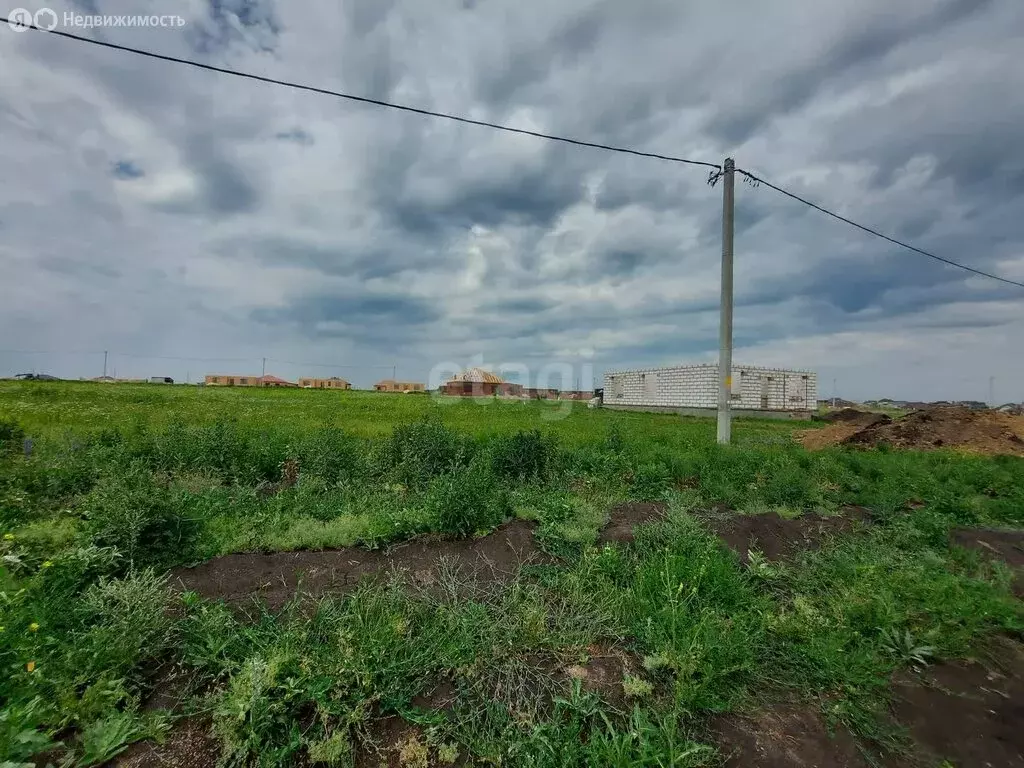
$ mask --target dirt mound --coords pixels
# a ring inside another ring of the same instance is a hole
[[[920,673],[902,673],[895,678],[893,714],[896,720],[907,728],[918,749],[930,758],[932,765],[992,766],[1024,768],[1024,676],[1024,651],[1020,645],[1003,639],[989,662],[967,661],[946,662],[929,667]]]
[[[795,438],[806,448],[810,450],[818,450],[839,445],[843,443],[849,438],[859,432],[863,428],[854,424],[838,423],[825,427],[798,431],[794,433]]]
[[[171,730],[162,744],[147,740],[133,744],[123,753],[107,764],[111,768],[212,768],[217,765],[220,748],[219,744],[210,733],[210,725],[208,721],[190,718],[178,721]]]
[[[598,539],[599,543],[620,542],[618,543],[630,542],[634,540],[634,526],[639,524],[664,520],[666,515],[667,505],[662,502],[625,502],[614,505],[610,511],[610,519],[600,533]]]
[[[922,450],[951,448],[986,454],[1024,455],[1024,419],[999,412],[975,410],[959,407],[941,407],[912,412],[901,419],[885,424],[878,424],[865,428],[843,441],[851,445],[878,446],[884,444],[899,448]]]
[[[738,554],[744,564],[748,563],[750,550],[759,550],[767,560],[777,560],[789,557],[799,550],[819,548],[825,539],[838,534],[851,531],[858,522],[869,520],[871,515],[865,510],[850,506],[841,515],[826,517],[811,513],[790,519],[781,517],[775,512],[751,515],[735,514],[725,518],[710,520],[710,526],[729,548]]]
[[[489,535],[476,539],[448,540],[428,535],[398,544],[385,551],[373,551],[353,547],[339,550],[232,554],[219,557],[194,567],[174,569],[171,574],[171,583],[183,590],[195,591],[205,598],[220,599],[240,607],[255,600],[263,601],[271,611],[279,610],[298,592],[314,598],[329,593],[342,594],[352,591],[362,578],[395,572],[414,584],[428,588],[438,585],[444,569],[458,568],[461,580],[473,585],[482,586],[510,581],[523,564],[553,561],[539,549],[533,534],[534,524],[516,520],[505,523]]]
[[[983,454],[1004,454],[1024,456],[1024,418],[994,411],[974,410],[961,407],[936,407],[913,412],[895,421],[884,417],[870,423],[862,424],[852,416],[838,419],[827,427],[796,432],[797,439],[806,447],[813,450],[839,445],[877,447],[883,444],[902,449],[925,450],[948,448]],[[880,415],[855,412],[866,417]]]
[[[864,427],[885,423],[889,423],[893,420],[888,415],[867,411],[863,411],[851,408],[844,408],[837,411],[827,413],[820,417],[820,420],[830,423],[835,424],[839,423],[848,424]]]
[[[958,528],[953,530],[951,535],[954,543],[969,549],[976,550],[986,557],[998,559],[1006,563],[1015,573],[1013,589],[1017,596],[1024,599],[1024,531],[1011,531],[984,529]]]
[[[716,719],[712,726],[712,737],[724,757],[726,768],[867,768],[868,764],[861,754],[853,737],[846,728],[839,726],[831,733],[817,712],[805,706],[793,705],[781,705],[744,716],[728,715]]]

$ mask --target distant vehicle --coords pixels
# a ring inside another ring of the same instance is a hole
[[[15,375],[14,379],[28,381],[32,380],[39,381],[60,381],[59,377],[46,374],[25,373]]]
[[[174,382],[173,378],[170,377],[154,376],[149,379],[150,383],[161,384],[173,384]]]

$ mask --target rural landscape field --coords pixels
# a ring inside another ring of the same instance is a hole
[[[1024,766],[1024,615],[1015,568],[1024,565],[1024,457],[904,448],[886,443],[805,448],[794,433],[822,426],[804,422],[737,420],[732,447],[715,445],[713,421],[599,409],[547,403],[368,393],[0,381],[0,666],[0,765],[253,766],[428,766]]]

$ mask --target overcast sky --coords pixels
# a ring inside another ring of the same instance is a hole
[[[424,381],[437,366],[565,363],[580,371],[716,360],[722,187],[709,188],[705,169],[547,142],[233,78],[1,25],[0,35],[0,375],[35,370],[70,377],[99,375],[106,348],[117,376],[256,373],[267,356],[267,372],[287,377],[335,373],[363,387],[392,374]],[[738,166],[935,253],[1015,280],[1024,280],[1024,4],[1018,0],[774,0],[770,3],[487,0],[123,2],[48,3],[56,11],[181,14],[183,28],[70,30],[80,34],[265,75],[546,132],[715,162],[730,154]],[[821,396],[871,397],[987,399],[992,376],[998,401],[1024,400],[1024,290],[976,277],[879,241],[766,189],[737,183],[735,362],[817,370]]]

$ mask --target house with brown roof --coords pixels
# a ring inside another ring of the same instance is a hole
[[[205,385],[210,386],[231,386],[254,387],[298,387],[295,383],[270,375],[257,376],[241,375],[229,375],[213,374],[205,376]]]
[[[298,379],[298,386],[303,388],[347,390],[351,388],[351,383],[338,377],[320,378],[303,377]]]
[[[418,382],[391,380],[386,380],[378,381],[374,386],[374,390],[381,392],[425,392],[426,388],[425,384]]]
[[[456,396],[481,397],[498,395],[505,396],[521,396],[524,392],[522,385],[508,382],[491,372],[480,368],[470,368],[451,378],[440,387],[440,392],[445,395]]]

